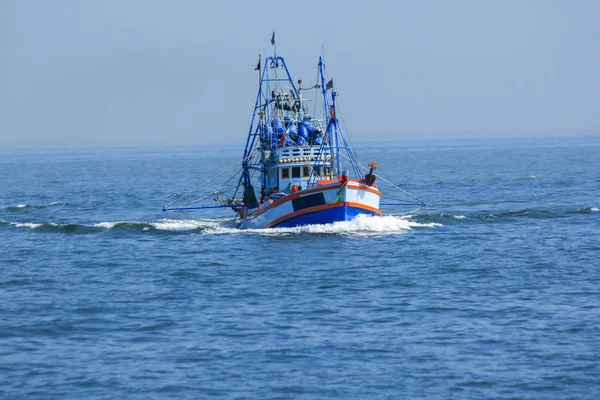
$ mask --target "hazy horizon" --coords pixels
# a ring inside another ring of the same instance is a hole
[[[354,141],[379,140],[387,141],[572,136],[600,136],[600,57],[596,42],[600,34],[600,3],[553,1],[507,2],[461,1],[444,4],[433,2],[376,2],[367,6],[344,2],[281,4],[276,11],[244,2],[210,5],[192,1],[161,2],[127,1],[84,2],[70,1],[37,2],[24,0],[0,2],[0,53],[4,61],[0,66],[0,148],[53,148],[135,146],[175,146],[244,143],[257,90],[256,63],[259,52],[271,53],[271,31],[276,31],[277,53],[285,57],[294,79],[313,80],[322,47],[330,76],[334,77],[347,130]]]

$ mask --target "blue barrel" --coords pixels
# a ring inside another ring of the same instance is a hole
[[[298,132],[298,129],[296,124],[294,123],[290,125],[287,131],[287,134],[293,139],[297,136]]]
[[[285,116],[284,119],[284,124],[286,128],[289,127],[292,122],[294,122],[293,118],[289,116]]]
[[[300,136],[306,139],[309,139],[310,135],[306,126],[302,123],[300,123],[298,127],[298,132]]]
[[[285,133],[285,130],[283,126],[279,120],[275,119],[274,118],[271,122],[271,127],[272,125],[273,130],[276,134],[281,135]]]
[[[262,134],[269,135],[273,133],[273,129],[269,125],[262,123],[259,126],[259,132]]]
[[[316,131],[315,127],[309,122],[304,121],[300,123],[300,125],[305,127],[307,131],[309,137]]]

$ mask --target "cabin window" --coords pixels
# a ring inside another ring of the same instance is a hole
[[[292,167],[292,178],[300,178],[300,167]]]
[[[331,167],[325,167],[324,169],[324,173],[326,176],[330,176],[331,174]]]
[[[281,179],[289,179],[290,173],[289,168],[282,168],[281,171]]]
[[[309,177],[310,175],[310,168],[308,166],[304,166],[302,169],[303,178],[304,177]]]

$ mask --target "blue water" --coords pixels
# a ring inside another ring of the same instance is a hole
[[[0,398],[53,399],[146,398],[471,398],[600,398],[600,138],[574,138],[355,144],[362,162],[378,161],[380,174],[425,200],[429,206],[410,217],[400,216],[402,209],[387,209],[388,215],[327,226],[238,232],[228,210],[186,214],[162,214],[162,206],[240,159],[240,147],[0,151]]]

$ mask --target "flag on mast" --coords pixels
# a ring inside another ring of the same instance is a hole
[[[256,70],[260,70],[261,68],[261,57],[259,54],[259,60],[257,65],[255,69]]]
[[[274,45],[275,45],[275,33],[274,30],[272,36],[271,40],[271,44]]]
[[[326,85],[326,90],[332,89],[333,87],[333,78],[327,82]]]

